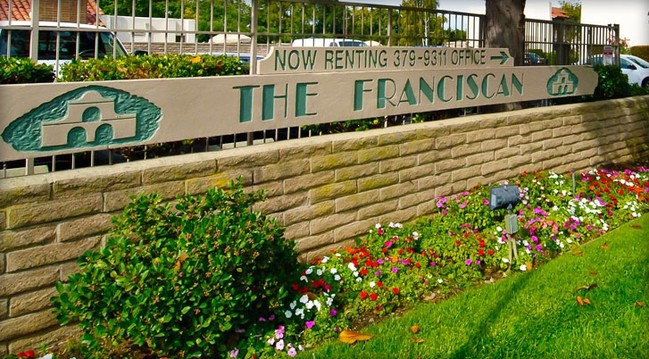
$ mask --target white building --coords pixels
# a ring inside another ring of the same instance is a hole
[[[585,24],[620,24],[620,38],[627,38],[629,46],[649,45],[649,1],[645,0],[619,0],[613,1],[591,0],[582,0],[582,5],[581,22]]]
[[[99,17],[106,27],[116,30],[118,38],[124,43],[131,42],[148,42],[150,37],[151,43],[171,43],[178,42],[191,43],[195,42],[195,33],[187,33],[187,31],[197,31],[197,26],[196,21],[192,19],[158,18],[123,16],[102,15]],[[127,31],[133,29],[134,31]]]

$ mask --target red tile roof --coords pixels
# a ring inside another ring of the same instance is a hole
[[[30,21],[31,0],[11,0],[11,21]],[[94,24],[96,20],[97,6],[95,0],[86,0],[86,22],[89,24]],[[10,11],[9,10],[9,0],[0,0],[0,21],[5,21],[9,20]],[[99,10],[99,14],[103,14],[100,8]]]
[[[551,12],[552,19],[560,18],[561,19],[565,19],[569,18],[569,17],[565,11],[560,8],[554,7],[551,8],[552,14]]]

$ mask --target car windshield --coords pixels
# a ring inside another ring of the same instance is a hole
[[[648,62],[643,59],[639,57],[633,56],[628,56],[624,58],[626,58],[630,61],[634,63],[643,68],[649,68],[649,62]]]
[[[127,54],[120,44],[115,41],[112,33],[101,32],[70,31],[63,29],[57,31],[43,30],[39,31],[38,60],[53,60],[57,59],[57,42],[58,44],[58,60],[70,60],[76,57],[77,51],[80,58],[95,58],[95,49],[97,49],[97,57],[112,56],[118,57]],[[26,30],[3,30],[0,39],[0,56],[20,57],[24,58],[29,56],[30,31]],[[79,40],[79,45],[77,49],[77,40]],[[96,41],[97,35],[99,41]]]

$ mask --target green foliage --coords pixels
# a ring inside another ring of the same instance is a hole
[[[611,66],[597,65],[593,68],[598,74],[598,84],[592,97],[592,100],[601,100],[619,98],[631,96],[645,95],[649,92],[638,85],[629,85],[627,74],[624,74],[619,66]]]
[[[92,81],[134,79],[167,78],[200,77],[226,75],[240,75],[248,72],[248,68],[242,64],[240,60],[235,57],[223,55],[216,56],[206,55],[188,55],[169,54],[163,55],[127,56],[116,58],[107,57],[99,59],[79,60],[73,60],[62,67],[60,81]]]
[[[142,352],[151,351],[157,355],[173,357],[212,357],[223,355],[228,346],[239,339],[240,331],[273,311],[286,306],[287,286],[299,271],[293,243],[284,239],[283,230],[274,220],[249,208],[264,197],[260,192],[245,193],[240,184],[231,184],[232,190],[211,189],[203,196],[179,196],[174,209],[158,195],[141,195],[133,200],[114,221],[114,228],[104,247],[98,251],[85,253],[80,260],[80,272],[69,277],[68,282],[57,284],[58,295],[52,300],[61,324],[78,321],[85,334],[82,339],[93,357],[119,357],[136,348]]]
[[[649,61],[649,45],[645,45],[641,46],[634,46],[630,47],[629,52],[629,54],[637,56],[644,59],[644,60]]]
[[[46,83],[54,81],[54,73],[52,65],[38,64],[34,63],[30,58],[21,58],[11,57],[7,58],[0,55],[0,84],[11,84],[34,83]]]

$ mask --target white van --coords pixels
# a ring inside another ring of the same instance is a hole
[[[291,46],[304,47],[341,47],[345,46],[360,47],[367,47],[367,44],[360,40],[349,39],[335,38],[318,38],[310,37],[312,38],[297,39],[292,42]]]
[[[60,22],[39,22],[38,62],[53,65],[56,71],[62,65],[77,57],[82,59],[97,58],[108,56],[118,57],[128,54],[123,45],[107,28],[92,25]],[[0,21],[0,56],[26,58],[30,56],[30,35],[31,21],[12,21],[10,26],[8,21]]]

